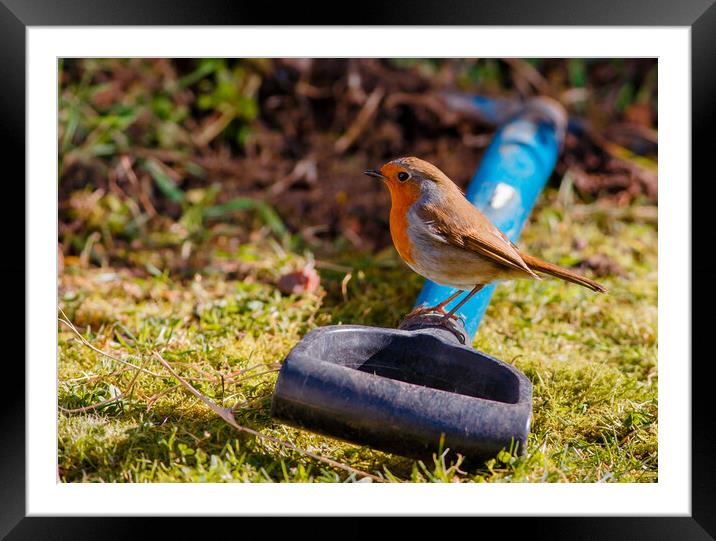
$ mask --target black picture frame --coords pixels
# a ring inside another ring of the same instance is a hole
[[[714,125],[716,110],[716,11],[713,0],[627,0],[609,2],[594,0],[577,4],[572,0],[501,0],[428,2],[424,0],[383,2],[364,0],[348,9],[344,3],[312,8],[303,3],[281,3],[280,9],[266,3],[231,2],[219,0],[123,0],[0,0],[0,143],[6,180],[2,194],[7,209],[0,212],[4,226],[0,231],[5,256],[0,263],[0,278],[8,291],[3,296],[12,318],[4,327],[11,330],[25,321],[24,290],[13,284],[23,283],[27,289],[33,286],[25,280],[25,235],[19,232],[18,223],[23,223],[24,202],[25,155],[26,31],[28,26],[138,25],[279,25],[283,24],[378,25],[480,25],[681,26],[691,27],[692,107],[692,177],[713,181]],[[510,538],[521,537],[559,539],[714,539],[716,535],[716,467],[712,459],[716,438],[712,417],[714,412],[711,358],[694,354],[709,332],[710,321],[704,310],[699,317],[698,306],[712,308],[715,298],[706,280],[716,277],[716,266],[706,257],[691,262],[692,286],[703,285],[692,307],[692,380],[692,445],[691,472],[685,463],[684,475],[691,475],[691,515],[687,517],[619,517],[505,518],[483,519]],[[25,385],[25,371],[19,359],[24,357],[24,342],[19,355],[5,357],[7,383],[3,386],[0,417],[0,539],[124,539],[148,535],[154,518],[25,517]],[[711,248],[713,236],[712,214],[707,206],[711,200],[699,185],[699,198],[692,197],[692,254]],[[328,524],[312,529],[311,536],[359,535],[379,529],[367,518],[351,518],[361,526]],[[161,520],[161,537],[194,538],[193,529],[208,535],[207,524],[183,519]],[[233,529],[236,520],[226,519],[216,521]],[[424,521],[415,518],[413,523],[427,533]],[[286,523],[272,520],[272,529]]]

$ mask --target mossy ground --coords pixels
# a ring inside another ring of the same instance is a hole
[[[606,296],[555,280],[510,282],[498,286],[474,343],[475,347],[520,368],[534,384],[533,424],[526,455],[518,458],[503,452],[480,469],[466,471],[448,455],[425,464],[284,426],[269,418],[270,398],[280,362],[308,330],[325,324],[352,323],[392,327],[411,307],[423,281],[400,262],[391,248],[375,255],[354,255],[315,261],[323,283],[317,294],[283,296],[273,284],[281,273],[303,266],[308,255],[289,252],[275,243],[259,241],[216,257],[240,262],[241,280],[208,271],[187,280],[163,275],[139,277],[128,269],[81,268],[68,261],[59,283],[60,306],[90,344],[136,366],[130,366],[103,356],[79,341],[65,324],[59,325],[58,412],[59,475],[62,481],[145,482],[222,481],[352,481],[358,477],[270,441],[236,431],[183,388],[151,354],[156,350],[197,389],[223,407],[233,408],[238,423],[296,446],[393,481],[508,482],[653,482],[657,480],[657,226],[651,221],[629,219],[583,206],[566,211],[554,201],[536,210],[519,243],[530,252],[566,266],[596,254],[604,254],[622,271],[598,278],[610,289]],[[91,406],[121,395],[125,397],[97,408]]]

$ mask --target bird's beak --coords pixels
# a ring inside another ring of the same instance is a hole
[[[370,169],[369,170],[365,170],[363,173],[366,175],[370,176],[384,180],[385,178],[383,174],[379,171]]]

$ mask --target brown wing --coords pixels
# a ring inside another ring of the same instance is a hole
[[[428,204],[423,205],[418,211],[419,216],[427,223],[433,232],[446,242],[456,247],[475,252],[509,268],[522,271],[535,278],[540,279],[527,265],[521,256],[516,246],[478,210],[463,197],[453,197],[450,208]]]

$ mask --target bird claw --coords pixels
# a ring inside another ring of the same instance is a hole
[[[449,319],[453,319],[457,320],[458,316],[455,314],[449,314],[444,308],[437,306],[432,307],[420,307],[413,310],[411,312],[404,316],[403,320],[405,320],[421,315],[438,314],[443,315],[443,320],[448,321]]]
[[[453,333],[461,344],[466,344],[466,333],[463,319],[454,314],[450,314],[444,310],[440,310],[434,307],[416,309],[408,314],[398,322],[398,329],[409,331],[430,328],[443,328]]]

